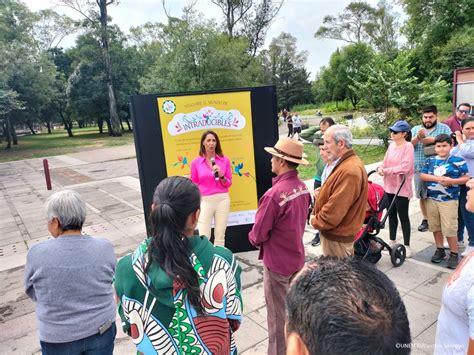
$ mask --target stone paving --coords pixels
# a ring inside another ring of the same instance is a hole
[[[28,299],[23,291],[23,273],[27,250],[35,243],[49,238],[43,208],[44,201],[52,193],[46,190],[43,172],[42,158],[0,164],[0,354],[35,354],[40,352],[33,302]],[[109,239],[114,245],[117,259],[131,251],[145,237],[145,228],[134,146],[123,146],[48,158],[52,174],[53,192],[65,187],[77,190],[87,202],[88,214],[83,232]],[[384,255],[377,265],[394,281],[402,295],[408,311],[413,342],[412,354],[432,354],[442,289],[450,272],[444,265],[433,265],[429,261],[434,249],[431,233],[420,233],[415,229],[421,219],[417,202],[414,198],[411,202],[412,238],[413,258],[408,260],[400,268],[393,268],[388,255]],[[257,251],[237,254],[243,270],[242,277],[244,308],[244,318],[242,326],[235,335],[240,354],[265,354],[267,343],[266,309],[263,294],[263,279],[261,262],[257,260]],[[115,354],[134,354],[134,347],[131,342],[119,329],[116,341]],[[304,237],[308,261],[321,253],[320,247],[309,246],[314,232],[309,226]],[[381,236],[387,238],[388,230],[381,230]],[[366,168],[371,171],[373,165]]]

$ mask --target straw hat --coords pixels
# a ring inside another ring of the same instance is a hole
[[[304,165],[309,165],[309,162],[303,158],[303,144],[300,142],[290,138],[280,138],[274,147],[264,147],[265,151],[279,158],[299,164]]]

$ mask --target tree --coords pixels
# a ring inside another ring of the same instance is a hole
[[[356,108],[361,98],[360,92],[351,86],[354,80],[363,81],[367,75],[362,69],[366,64],[371,63],[375,54],[371,47],[364,43],[355,43],[346,46],[332,54],[327,68],[323,68],[313,86],[313,90],[320,90],[315,94],[320,102],[335,100],[336,102],[347,99],[350,100],[354,108]]]
[[[10,118],[9,113],[15,110],[19,111],[24,109],[24,103],[18,99],[19,94],[15,91],[11,90],[0,89],[0,116],[2,123],[2,127],[4,136],[6,137],[7,143],[6,149],[11,149],[11,144],[13,140],[12,131],[12,127]],[[1,137],[0,142],[1,144]]]
[[[255,56],[258,50],[264,43],[266,32],[271,23],[282,7],[284,0],[277,1],[271,0],[211,0],[211,2],[218,6],[222,11],[225,17],[224,21],[227,34],[230,38],[239,37],[243,37],[247,39],[249,45],[248,50],[251,55]]]
[[[3,115],[6,123],[7,141],[7,148],[11,147],[11,143],[16,144],[15,126],[19,124],[26,124],[34,135],[35,125],[40,122],[42,110],[49,104],[55,93],[54,78],[56,74],[55,67],[44,52],[40,44],[33,36],[36,22],[39,17],[28,10],[26,6],[19,2],[6,0],[0,3],[0,52],[2,65],[0,71],[2,82],[0,86],[3,90],[14,94],[9,96],[22,105],[12,105],[10,110]]]
[[[426,1],[412,0],[400,0],[408,17],[408,18],[402,30],[411,44],[424,45],[427,49],[439,45],[445,44],[453,34],[465,27],[472,27],[474,24],[474,8],[472,0],[445,1],[441,0]]]
[[[73,137],[72,127],[73,129],[73,112],[71,108],[71,104],[69,98],[70,89],[73,71],[72,66],[73,59],[60,48],[53,48],[48,51],[49,56],[53,61],[57,69],[57,74],[55,80],[56,94],[52,99],[50,105],[45,110],[44,114],[59,118],[67,131],[69,137]]]
[[[423,1],[413,0],[402,0],[401,2],[408,17],[402,29],[408,40],[410,47],[414,49],[413,56],[413,62],[420,77],[426,77],[433,81],[440,75],[451,82],[452,78],[449,77],[454,69],[461,66],[465,63],[467,58],[461,56],[459,64],[456,59],[457,58],[446,52],[454,49],[455,44],[453,41],[444,52],[442,48],[447,45],[451,38],[459,34],[462,38],[461,32],[469,36],[468,31],[474,27],[474,5],[472,0],[445,1],[443,0]],[[438,55],[446,54],[450,57],[449,61],[443,61]],[[466,37],[470,43],[468,47],[472,47],[472,32],[470,32],[471,38]],[[472,63],[472,59],[466,61]],[[445,66],[450,64],[450,68]]]
[[[352,44],[345,47],[341,50],[341,59],[338,71],[338,75],[340,79],[340,85],[343,85],[344,96],[350,100],[355,110],[361,98],[359,91],[354,89],[350,84],[354,81],[364,81],[366,78],[366,74],[363,69],[364,66],[372,62],[374,55],[373,50],[367,44],[361,43],[356,44]]]
[[[351,2],[344,10],[342,14],[338,15],[337,17],[329,15],[325,16],[323,20],[323,26],[319,27],[315,34],[315,38],[326,38],[340,40],[350,43],[358,43],[368,41],[369,37],[365,30],[365,25],[371,21],[375,12],[375,9],[365,2]]]
[[[59,61],[72,61],[69,67],[74,70],[68,73],[68,65],[65,66],[66,90],[68,94],[68,102],[67,107],[78,120],[80,126],[95,120],[99,126],[99,132],[103,132],[103,122],[107,124],[110,133],[111,123],[107,108],[104,104],[107,100],[108,93],[105,76],[104,63],[101,59],[100,35],[95,32],[91,31],[78,37],[76,41],[76,47],[68,50],[63,56],[55,57]],[[125,48],[126,38],[117,26],[109,27],[110,43],[109,51],[112,65],[114,88],[116,95],[116,103],[119,115],[127,121],[129,117],[128,103],[130,95],[138,92],[138,80],[140,63],[135,63],[137,49],[133,47]]]
[[[242,38],[231,38],[226,34],[216,30],[216,22],[201,19],[190,11],[181,19],[169,19],[168,24],[161,26],[159,34],[160,44],[145,49],[150,57],[157,58],[140,80],[140,92],[156,92],[187,91],[213,89],[254,85],[262,83],[261,76],[261,70],[256,59],[247,54],[248,42]]]
[[[105,71],[105,76],[107,88],[108,96],[110,120],[110,129],[109,134],[113,136],[122,136],[121,130],[120,121],[118,115],[113,81],[112,66],[110,59],[109,46],[109,37],[108,24],[107,7],[113,4],[117,4],[118,0],[60,0],[63,4],[77,11],[93,26],[99,21],[100,25],[101,45]],[[98,12],[96,7],[100,10]]]
[[[394,60],[388,60],[382,56],[376,56],[370,65],[365,65],[361,70],[366,73],[363,80],[353,80],[353,90],[357,90],[371,108],[378,112],[383,111],[383,116],[374,116],[369,120],[378,135],[388,145],[388,127],[396,120],[402,118],[417,117],[420,113],[421,108],[433,102],[442,101],[446,95],[447,87],[446,82],[439,80],[432,82],[424,81],[418,82],[418,78],[413,75],[414,68],[410,66],[408,58],[402,51]],[[399,113],[396,115],[390,114],[391,107],[397,109]]]
[[[278,109],[288,108],[300,104],[312,102],[311,85],[308,80],[309,74],[304,67],[307,56],[307,52],[297,52],[296,43],[296,38],[287,33],[282,32],[279,36],[273,39],[268,50],[262,51],[260,55],[262,62],[266,67],[265,71],[271,83],[277,86]]]
[[[474,67],[474,47],[472,44],[474,37],[474,28],[466,28],[462,31],[460,31],[453,35],[444,46],[435,47],[435,59],[434,63],[433,76],[441,76],[446,81],[452,84],[454,69],[465,67]]]
[[[387,4],[386,0],[382,0],[375,8],[364,2],[351,2],[340,15],[336,16],[327,15],[323,20],[323,25],[319,27],[314,36],[317,38],[325,38],[339,40],[349,43],[366,43],[371,44],[374,48],[383,53],[393,55],[397,48],[397,38],[398,30],[397,15],[392,11],[392,7]]]
[[[34,24],[33,29],[33,35],[36,40],[44,50],[47,50],[58,47],[62,40],[67,36],[77,31],[77,23],[70,18],[64,15],[60,15],[52,10],[46,9],[47,10],[42,10],[37,13],[37,20]]]
[[[392,57],[396,56],[398,48],[398,34],[399,30],[398,15],[394,12],[392,6],[385,0],[379,1],[379,3],[373,14],[372,21],[366,24],[365,29],[370,39],[370,43],[379,52]]]

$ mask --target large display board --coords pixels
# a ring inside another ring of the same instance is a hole
[[[135,142],[145,216],[147,220],[151,205],[153,192],[157,184],[167,176],[180,175],[189,176],[191,161],[198,156],[201,134],[210,129],[216,132],[219,136],[224,154],[231,160],[233,185],[229,191],[231,199],[231,211],[226,236],[226,246],[235,252],[253,249],[246,238],[254,221],[258,199],[271,185],[271,174],[270,155],[262,149],[266,146],[273,146],[278,138],[278,126],[275,87],[246,88],[220,91],[131,96],[131,109],[134,128]]]

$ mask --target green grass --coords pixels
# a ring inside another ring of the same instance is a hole
[[[365,165],[377,162],[382,161],[385,154],[385,148],[381,146],[376,146],[356,145],[352,147],[356,153],[362,160]],[[310,165],[306,166],[301,165],[298,167],[299,175],[302,180],[306,180],[314,178],[315,162],[315,151],[316,147],[309,144],[304,144],[304,151],[306,155],[306,159],[309,161]]]
[[[52,134],[48,134],[46,130],[35,135],[22,136],[18,137],[18,145],[12,145],[12,150],[5,150],[6,142],[4,139],[0,147],[0,162],[4,162],[18,160],[59,155],[103,147],[117,146],[134,143],[133,132],[125,131],[121,137],[109,137],[106,129],[104,129],[104,133],[100,135],[97,127],[88,127],[84,128],[73,128],[74,137],[68,137],[67,131],[62,129],[54,130]]]

